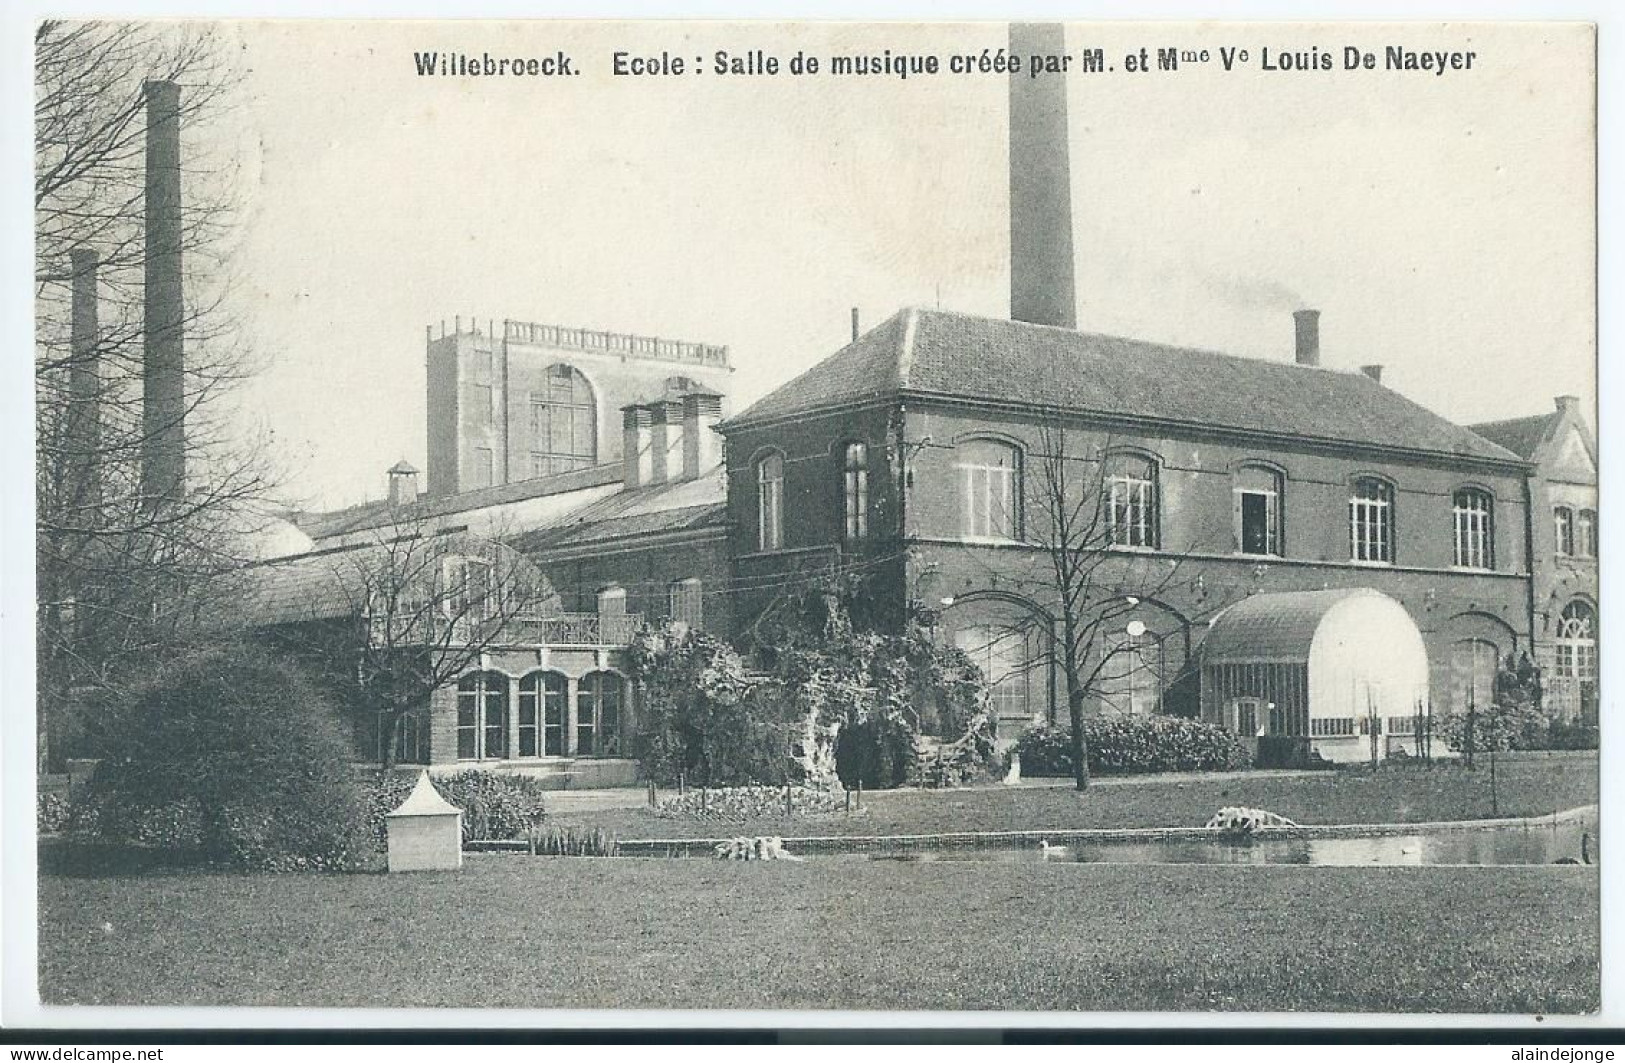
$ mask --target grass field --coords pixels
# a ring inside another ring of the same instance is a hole
[[[1408,868],[936,864],[883,862],[723,863],[705,860],[554,858],[473,856],[461,874],[381,876],[250,875],[157,873],[100,879],[47,875],[41,883],[40,966],[43,999],[58,1004],[878,1009],[1267,1010],[1575,1013],[1599,1003],[1598,879],[1593,867]]]
[[[711,837],[726,832],[785,836],[938,833],[958,831],[1200,826],[1222,805],[1261,807],[1305,824],[1417,822],[1489,818],[1492,812],[1487,763],[1472,772],[1453,762],[1373,772],[1359,769],[1303,775],[1256,773],[1237,777],[1175,781],[1103,781],[1081,794],[1067,786],[933,791],[900,790],[865,794],[862,814],[789,819],[771,817],[742,823],[659,818],[640,808],[572,813],[556,816],[558,822],[605,828],[623,838]],[[1497,766],[1498,811],[1503,817],[1536,816],[1598,802],[1598,767],[1595,753],[1516,756]]]

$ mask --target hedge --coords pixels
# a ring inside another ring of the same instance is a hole
[[[1131,774],[1179,771],[1220,771],[1244,769],[1251,765],[1251,752],[1240,737],[1221,727],[1188,718],[1159,715],[1109,715],[1087,719],[1084,724],[1091,774]],[[1024,776],[1069,776],[1073,774],[1071,735],[1069,730],[1040,726],[1027,730],[1017,742]]]

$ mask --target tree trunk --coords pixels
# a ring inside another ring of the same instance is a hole
[[[1077,687],[1077,681],[1074,676],[1068,675],[1068,703],[1071,731],[1071,741],[1074,764],[1074,776],[1075,786],[1078,791],[1086,791],[1090,782],[1087,739],[1084,733],[1084,712],[1085,692]]]

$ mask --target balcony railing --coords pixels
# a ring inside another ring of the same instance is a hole
[[[540,323],[506,320],[503,324],[504,338],[510,341],[554,347],[612,354],[628,357],[723,367],[728,366],[728,347],[657,337],[643,336]]]
[[[643,614],[562,613],[545,617],[515,617],[503,622],[463,618],[456,621],[450,634],[452,642],[468,642],[477,638],[510,645],[591,646],[628,646],[644,623]],[[446,625],[449,621],[419,617],[375,618],[371,619],[373,640],[378,643],[389,642],[401,646],[441,641],[447,637]]]
[[[548,617],[518,618],[509,623],[510,642],[554,645],[622,646],[630,644],[638,630],[644,625],[642,613],[609,614],[587,613],[564,613]]]

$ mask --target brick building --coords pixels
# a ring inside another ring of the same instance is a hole
[[[1598,664],[1598,500],[1596,443],[1574,396],[1561,396],[1552,413],[1470,426],[1473,431],[1533,463],[1528,485],[1531,525],[1530,552],[1532,626],[1535,658],[1542,668],[1547,708],[1567,720],[1596,724]]]
[[[1370,589],[1399,602],[1421,631],[1429,664],[1426,701],[1441,708],[1489,698],[1497,659],[1530,647],[1527,463],[1517,455],[1418,406],[1381,385],[1379,368],[1349,373],[1320,367],[1314,315],[1298,315],[1296,362],[1274,363],[1031,324],[907,309],[720,426],[727,439],[730,547],[736,578],[747,585],[829,564],[864,572],[899,617],[910,599],[941,609],[941,635],[972,651],[991,678],[1007,736],[1030,721],[1064,717],[1064,691],[1048,651],[1062,614],[1047,549],[1044,476],[1058,454],[1075,465],[1074,484],[1099,484],[1105,563],[1094,594],[1121,597],[1120,627],[1102,641],[1129,664],[1111,674],[1090,711],[1199,713],[1197,664],[1208,624],[1230,604],[1271,592]],[[1409,718],[1417,692],[1406,690],[1378,715]],[[1317,745],[1336,751],[1343,724],[1327,723]],[[764,603],[739,599],[744,614]]]

